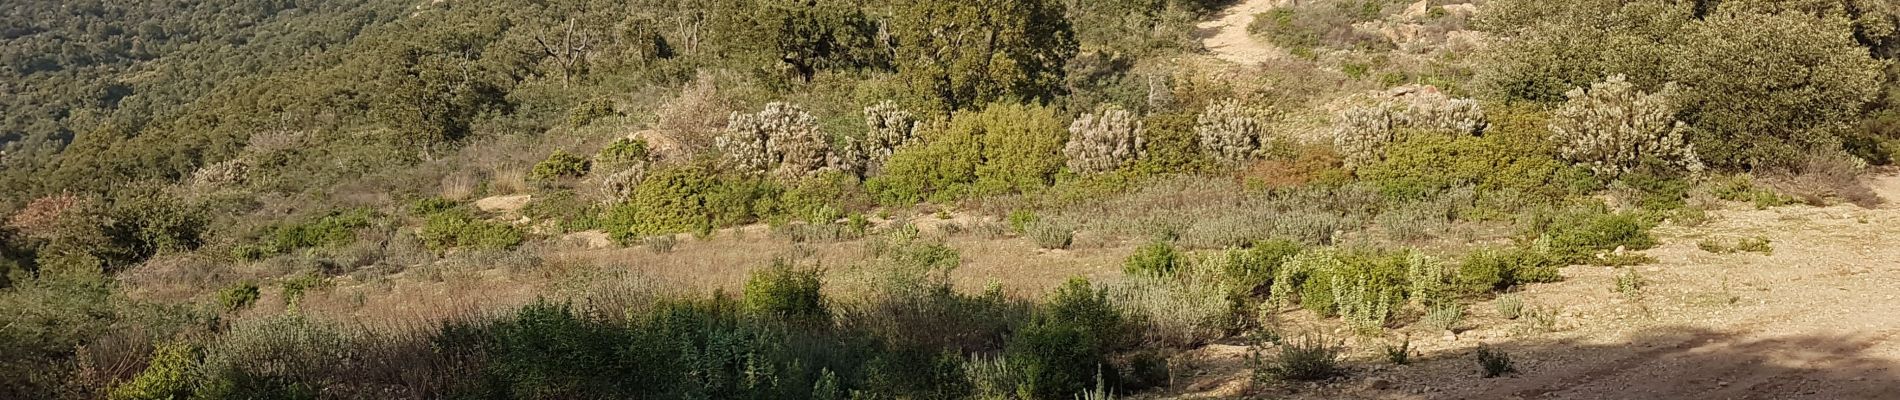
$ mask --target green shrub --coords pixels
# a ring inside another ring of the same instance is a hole
[[[1170,276],[1183,261],[1184,255],[1169,241],[1153,241],[1138,248],[1124,261],[1124,273],[1128,275],[1161,276]]]
[[[602,219],[602,225],[616,241],[625,242],[645,236],[679,233],[709,234],[716,227],[742,224],[756,220],[756,212],[762,200],[772,198],[779,192],[776,186],[757,178],[723,177],[698,167],[683,167],[658,171],[640,183],[625,201],[608,209]]]
[[[429,215],[462,209],[462,204],[445,198],[437,197],[421,198],[409,206],[410,215],[427,217]]]
[[[1035,398],[1067,398],[1086,390],[1099,374],[1109,379],[1116,379],[1120,376],[1108,361],[1108,354],[1120,346],[1125,331],[1123,315],[1112,303],[1106,290],[1098,290],[1085,279],[1075,278],[1058,288],[1035,319],[1011,336],[1005,356],[1023,372],[1023,390]]]
[[[496,250],[511,249],[521,244],[524,240],[524,233],[517,227],[510,224],[479,219],[463,211],[451,211],[429,215],[417,235],[429,248],[438,251],[446,251],[451,249],[466,248],[485,250]]]
[[[1521,318],[1525,313],[1525,305],[1521,297],[1514,294],[1505,294],[1497,298],[1495,306],[1500,316],[1506,319],[1515,320]]]
[[[1255,366],[1256,380],[1268,382],[1289,381],[1316,381],[1330,379],[1342,375],[1346,372],[1341,363],[1340,358],[1344,351],[1343,343],[1332,342],[1320,334],[1301,335],[1297,340],[1280,343],[1277,354],[1273,357],[1269,358],[1262,354],[1260,349],[1256,348],[1251,360]]]
[[[234,250],[234,255],[242,259],[253,260],[305,248],[334,247],[346,245],[355,241],[357,231],[370,226],[372,215],[371,211],[360,209],[347,212],[331,213],[321,217],[276,225],[268,230],[259,243],[239,246]]]
[[[748,310],[753,313],[786,320],[821,321],[827,317],[826,305],[822,293],[821,271],[816,269],[798,269],[788,263],[781,261],[768,268],[753,271],[746,282],[743,294],[743,302]]]
[[[198,377],[198,350],[192,345],[174,342],[158,345],[154,350],[153,356],[146,368],[124,384],[113,388],[108,397],[113,400],[161,400],[186,398],[191,396],[193,383]]]
[[[1383,351],[1388,361],[1396,365],[1408,365],[1410,360],[1411,352],[1411,343],[1409,335],[1397,345],[1385,345]]]
[[[1752,237],[1739,239],[1732,244],[1723,243],[1712,239],[1706,239],[1698,242],[1698,247],[1702,250],[1713,253],[1724,254],[1743,252],[1755,252],[1767,255],[1772,254],[1771,240],[1763,236]]]
[[[1711,179],[1707,186],[1711,195],[1721,200],[1753,203],[1757,209],[1764,209],[1792,204],[1798,202],[1794,197],[1784,195],[1771,188],[1763,187],[1756,184],[1752,176],[1745,174],[1736,174],[1728,176]]]
[[[897,149],[884,166],[883,173],[866,181],[865,186],[883,205],[909,205],[926,200],[949,201],[970,194],[977,179],[977,171],[982,162],[981,145],[983,138],[967,127],[972,122],[965,122],[965,129],[955,129],[938,126],[928,126],[919,133],[921,143],[914,143]]]
[[[529,175],[530,179],[537,181],[548,181],[569,178],[575,178],[585,175],[591,167],[591,163],[586,158],[569,153],[563,150],[557,150],[546,159],[534,165]]]
[[[1240,295],[1252,295],[1265,288],[1270,287],[1277,272],[1283,263],[1304,249],[1301,245],[1290,240],[1280,239],[1259,242],[1246,249],[1228,251],[1222,255],[1219,262],[1222,267],[1222,274],[1232,288]]]
[[[1473,292],[1503,291],[1525,283],[1556,282],[1562,278],[1557,269],[1563,265],[1563,261],[1548,254],[1544,251],[1532,246],[1512,246],[1508,247],[1476,250],[1469,253],[1459,265],[1456,280],[1462,286]]]
[[[1020,209],[1018,210],[1012,210],[1007,216],[1007,220],[1011,229],[1017,232],[1026,234],[1029,227],[1033,224],[1039,223],[1042,219],[1038,214],[1033,211]]]
[[[1489,190],[1512,190],[1555,196],[1587,192],[1593,185],[1579,177],[1588,175],[1588,171],[1569,166],[1540,149],[1549,146],[1544,143],[1527,144],[1503,134],[1479,137],[1436,134],[1411,134],[1405,139],[1387,146],[1385,159],[1356,168],[1355,172],[1361,179],[1376,184],[1387,196],[1402,199],[1423,199],[1456,187],[1471,186]]]
[[[330,282],[322,276],[314,272],[309,272],[286,279],[279,283],[283,290],[282,295],[287,305],[295,305],[308,291],[326,288],[330,286]]]
[[[1517,372],[1515,366],[1508,353],[1493,349],[1488,346],[1481,344],[1476,351],[1477,362],[1481,367],[1484,378],[1492,378]]]
[[[577,128],[586,126],[598,119],[616,114],[611,100],[604,98],[594,98],[582,102],[568,111],[568,126]]]
[[[1433,332],[1455,330],[1464,319],[1464,305],[1456,303],[1444,303],[1431,308],[1419,321],[1420,325],[1424,328]]]
[[[226,312],[232,312],[247,308],[256,302],[260,296],[259,286],[254,282],[250,281],[245,281],[220,289],[217,293],[217,300]]]
[[[650,156],[649,143],[644,139],[619,138],[604,148],[595,156],[595,162],[604,165],[629,165],[645,162]]]
[[[1063,146],[1066,138],[1065,121],[1058,116],[1054,107],[1008,104],[995,104],[972,116],[967,117],[960,115],[952,121],[950,130],[973,130],[981,143],[982,162],[976,169],[976,192],[982,194],[996,194],[1036,192],[1053,184],[1055,176],[1063,167]]]
[[[780,215],[815,224],[827,224],[845,218],[847,213],[870,208],[870,202],[865,196],[856,177],[838,172],[826,172],[810,178],[799,180],[777,196],[774,203],[760,213],[771,215]]]
[[[1566,263],[1586,263],[1597,254],[1622,248],[1626,250],[1643,250],[1655,247],[1658,243],[1650,231],[1656,224],[1651,216],[1639,213],[1614,213],[1598,209],[1561,213],[1554,216],[1547,216],[1533,224],[1531,228],[1539,230],[1538,241],[1547,247],[1551,256]]]

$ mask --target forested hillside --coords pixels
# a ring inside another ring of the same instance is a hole
[[[80,1],[18,0],[0,6],[0,398],[1087,398],[1191,395],[1178,353],[1241,342],[1258,351],[1246,380],[1253,396],[1298,393],[1296,382],[1340,379],[1344,335],[1357,346],[1460,330],[1468,305],[1512,298],[1529,286],[1563,281],[1581,264],[1630,271],[1656,262],[1657,227],[1692,229],[1738,208],[1881,206],[1881,189],[1867,184],[1900,154],[1900,7],[1884,0],[1310,0],[1298,2],[1198,0],[474,0]],[[1767,239],[1709,246],[1728,254],[1769,246]]]

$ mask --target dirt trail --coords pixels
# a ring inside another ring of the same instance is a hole
[[[1281,0],[1243,0],[1222,12],[1217,19],[1206,21],[1196,25],[1203,37],[1203,44],[1216,58],[1244,65],[1256,65],[1282,56],[1286,53],[1281,49],[1252,37],[1247,29],[1255,20],[1255,15],[1274,9]]]

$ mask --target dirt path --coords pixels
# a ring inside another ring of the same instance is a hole
[[[1280,0],[1243,0],[1222,12],[1217,19],[1203,22],[1197,25],[1203,38],[1203,44],[1216,58],[1244,65],[1255,65],[1285,55],[1284,51],[1270,44],[1253,38],[1248,32],[1248,26],[1253,23],[1257,14],[1264,13],[1276,7]]]

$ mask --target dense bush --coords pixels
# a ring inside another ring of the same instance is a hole
[[[529,177],[536,181],[547,181],[579,177],[584,175],[589,171],[591,164],[586,158],[561,150],[557,150],[546,159],[538,163],[532,168]]]
[[[1271,151],[1275,138],[1269,136],[1265,129],[1264,112],[1256,109],[1248,108],[1235,99],[1228,99],[1210,105],[1198,116],[1194,130],[1198,137],[1201,151],[1221,161],[1232,164],[1248,161],[1259,157]]]
[[[490,221],[478,218],[465,211],[438,212],[427,217],[417,235],[430,248],[439,251],[461,248],[493,250],[514,248],[525,240],[524,234],[518,227],[502,222]]]
[[[745,284],[743,302],[749,312],[787,320],[809,320],[822,321],[827,315],[825,300],[820,292],[822,271],[817,269],[802,270],[782,261],[770,267],[752,272]]]
[[[1369,94],[1356,105],[1343,109],[1335,116],[1333,140],[1349,169],[1383,160],[1388,145],[1417,135],[1432,134],[1458,136],[1476,135],[1484,131],[1488,124],[1483,107],[1475,100],[1454,98],[1440,92],[1434,87],[1412,85]]]
[[[891,25],[891,34],[903,45],[896,48],[897,71],[901,80],[934,108],[946,111],[976,108],[999,99],[1046,100],[1060,94],[1067,61],[1077,53],[1078,47],[1073,28],[1066,16],[1064,3],[1045,0],[984,0],[975,2],[914,2],[900,8]]]
[[[1621,249],[1634,251],[1652,248],[1658,243],[1650,231],[1657,223],[1653,217],[1640,213],[1616,213],[1586,209],[1545,216],[1534,222],[1530,228],[1541,245],[1548,247],[1551,256],[1568,263],[1584,263],[1601,253]]]
[[[265,256],[280,254],[305,248],[342,246],[354,242],[358,231],[370,226],[373,215],[370,211],[360,209],[344,212],[337,212],[319,217],[298,221],[287,222],[270,228],[256,244],[240,245],[235,251],[237,256],[246,259],[256,259]]]
[[[260,295],[259,288],[255,282],[245,281],[220,289],[217,293],[217,302],[224,310],[233,312],[249,307],[259,299]]]
[[[1696,129],[1689,137],[1703,161],[1716,168],[1736,168],[1789,165],[1807,149],[1837,147],[1839,125],[1850,122],[1876,93],[1880,65],[1855,38],[1855,24],[1834,12],[1805,13],[1760,7],[1751,2],[1700,3],[1653,1],[1622,2],[1601,0],[1557,2],[1511,0],[1489,4],[1480,26],[1509,38],[1487,52],[1486,62],[1493,67],[1481,71],[1480,82],[1499,97],[1549,102],[1563,101],[1562,94],[1621,73],[1636,87],[1659,88],[1666,82],[1680,82],[1681,119]],[[1756,57],[1773,62],[1748,61]]]
[[[1671,173],[1695,174],[1701,171],[1703,165],[1688,137],[1690,129],[1687,125],[1675,119],[1679,106],[1674,102],[1679,89],[1672,83],[1653,93],[1646,93],[1635,89],[1625,76],[1619,74],[1586,88],[1579,88],[1566,93],[1569,100],[1553,116],[1550,128],[1554,142],[1559,143],[1564,158],[1586,165],[1601,175],[1616,176],[1630,171],[1650,160],[1649,164],[1672,166]]]
[[[976,169],[976,191],[982,194],[999,194],[1035,192],[1053,183],[1055,175],[1062,168],[1063,124],[1055,109],[1051,107],[1005,104],[995,104],[970,117],[960,116],[953,121],[950,130],[974,130],[974,135],[981,138],[982,162]]]
[[[1152,241],[1136,249],[1124,262],[1124,273],[1128,275],[1166,276],[1173,274],[1178,267],[1187,262],[1186,255],[1177,250],[1172,242],[1165,241]]]
[[[1077,278],[1066,283],[1052,294],[1044,311],[1015,334],[1007,348],[1007,358],[1023,371],[1025,391],[1034,398],[1067,398],[1088,389],[1096,382],[1096,378],[1118,379],[1119,373],[1106,357],[1121,346],[1127,332],[1123,314],[1111,303],[1108,291],[1097,289],[1085,279]],[[1117,386],[1115,382],[1109,382],[1109,387]]]
[[[1561,277],[1557,269],[1565,264],[1564,260],[1550,256],[1546,250],[1533,246],[1512,246],[1500,248],[1481,249],[1468,253],[1458,266],[1456,281],[1467,290],[1477,292],[1504,291],[1525,283],[1557,282]]]
[[[185,398],[192,393],[192,386],[197,377],[198,349],[186,343],[166,343],[158,346],[146,368],[128,382],[113,388],[108,397],[114,400],[155,400]]]
[[[1071,171],[1079,173],[1100,173],[1116,170],[1144,157],[1146,151],[1143,121],[1131,112],[1112,105],[1096,113],[1083,115],[1069,126],[1069,137],[1061,152],[1067,157],[1067,166]]]

